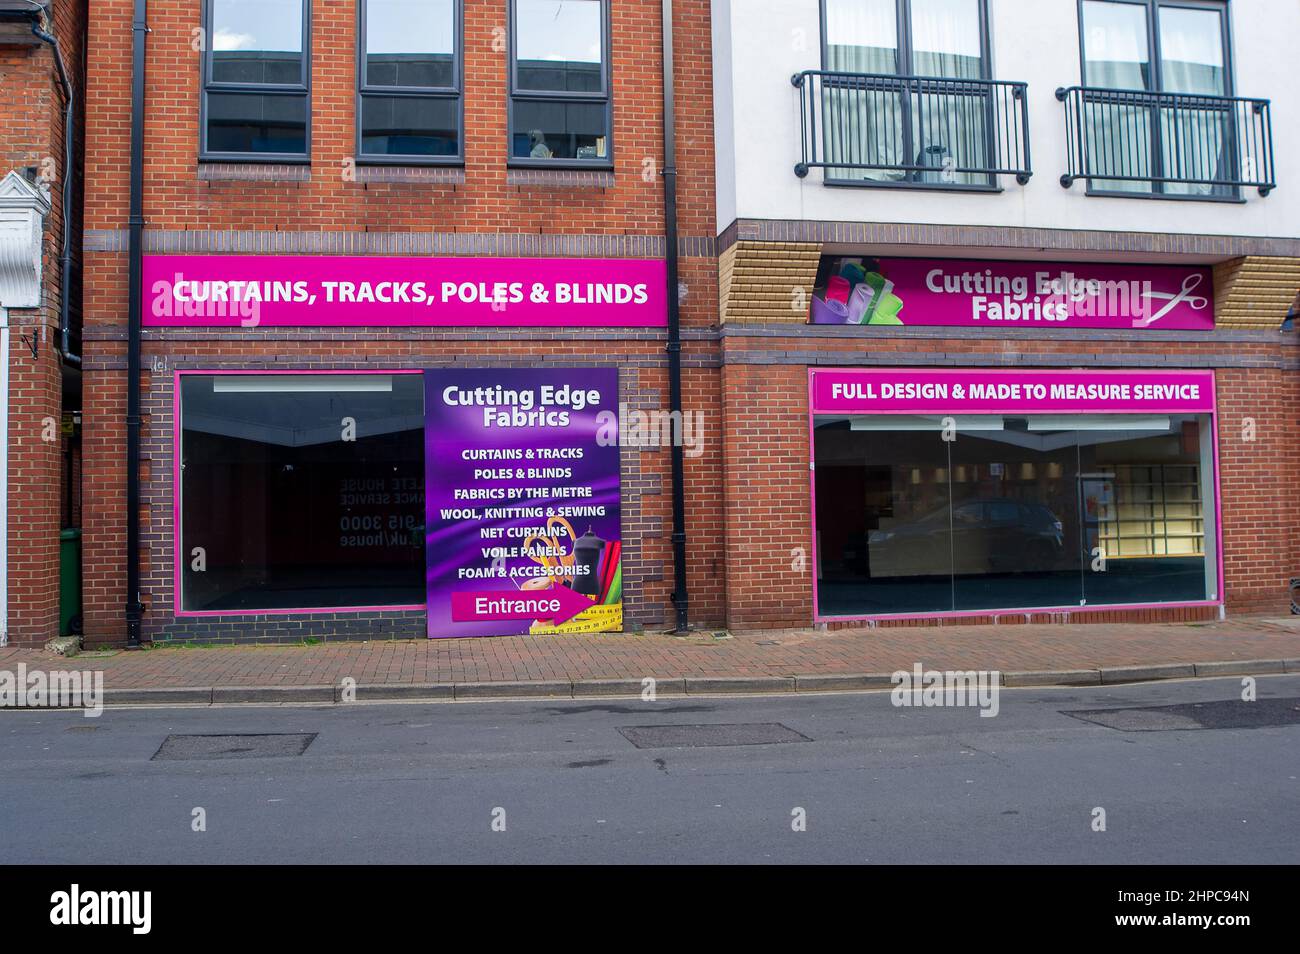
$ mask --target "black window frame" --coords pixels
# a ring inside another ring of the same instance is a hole
[[[357,26],[356,87],[354,111],[355,138],[354,153],[358,165],[437,166],[463,166],[465,162],[464,81],[464,0],[453,0],[455,37],[453,71],[453,87],[423,87],[373,86],[367,83],[366,56],[367,16],[369,0],[357,0]],[[417,154],[367,154],[363,152],[362,119],[363,98],[368,95],[400,98],[456,100],[458,151],[456,156],[432,156]]]
[[[987,183],[929,183],[906,178],[898,181],[848,179],[827,177],[823,180],[827,185],[927,191],[996,193],[1004,191],[997,176],[990,174]],[[896,55],[895,75],[901,77],[914,76],[914,59],[911,0],[893,0],[895,5]],[[976,0],[978,5],[981,52],[981,65],[980,80],[992,81],[994,76],[989,7],[989,0]],[[821,69],[829,72],[827,24],[827,0],[819,0]],[[911,138],[910,108],[905,108],[903,125],[906,137]]]
[[[1226,0],[1099,0],[1103,2],[1143,7],[1146,15],[1149,85],[1145,92],[1163,93],[1163,60],[1160,45],[1159,10],[1166,7],[1217,11],[1220,15],[1221,39],[1224,67],[1224,97],[1235,97],[1235,67],[1230,10],[1232,5]],[[1166,192],[1164,182],[1153,182],[1150,192],[1095,189],[1090,178],[1085,180],[1085,194],[1090,196],[1189,201],[1243,203],[1240,186],[1225,187],[1220,194],[1183,194]],[[1079,50],[1079,73],[1081,88],[1088,89],[1086,42],[1084,19],[1084,0],[1076,0]],[[1164,155],[1158,123],[1152,122],[1151,154],[1155,170],[1163,171]],[[1235,151],[1230,157],[1236,163]]]
[[[892,0],[895,4],[896,28],[896,74],[900,76],[915,76],[913,62],[914,57],[911,8],[912,0]],[[993,79],[991,34],[989,16],[989,0],[976,0],[979,7],[981,54],[981,80]],[[827,0],[819,0],[821,23],[821,61],[823,70],[831,70],[828,64],[827,15]]]
[[[217,82],[212,80],[213,44],[213,0],[202,0],[202,21],[205,41],[200,63],[199,161],[311,164],[312,116],[311,87],[311,28],[312,0],[302,0],[302,35],[301,82],[296,84],[277,84]],[[303,97],[305,104],[304,152],[299,153],[239,152],[211,151],[208,147],[208,96],[214,94],[242,94]]]
[[[602,90],[597,93],[558,91],[519,90],[517,82],[517,0],[507,0],[508,63],[507,68],[507,166],[525,168],[552,168],[609,170],[614,168],[615,146],[613,131],[613,94],[612,90],[611,33],[612,29],[611,0],[597,0],[601,6],[601,20]],[[594,159],[517,157],[513,155],[513,144],[515,133],[515,104],[521,102],[604,103],[607,146],[605,157]]]

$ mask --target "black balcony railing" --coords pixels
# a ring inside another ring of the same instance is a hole
[[[791,83],[800,90],[801,156],[794,173],[803,178],[813,166],[825,169],[825,181],[840,184],[887,184],[996,189],[998,175],[1014,175],[1020,184],[1026,184],[1032,174],[1025,84],[1017,82],[823,71],[806,71],[792,76]]]
[[[1239,187],[1256,187],[1263,196],[1275,187],[1269,100],[1209,95],[1082,87],[1068,87],[1055,92],[1066,108],[1068,171],[1060,180],[1066,189],[1077,179],[1084,179],[1091,191],[1210,198],[1236,198]]]

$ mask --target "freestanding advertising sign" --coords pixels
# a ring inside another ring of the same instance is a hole
[[[426,528],[429,637],[622,631],[622,590],[618,426],[618,374],[615,368],[427,370],[426,374]]]

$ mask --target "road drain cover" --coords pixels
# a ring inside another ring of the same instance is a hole
[[[637,748],[695,747],[761,745],[812,741],[800,733],[780,723],[752,723],[748,724],[717,724],[638,726],[619,727],[618,731]]]
[[[1252,702],[1233,700],[1160,706],[1086,710],[1062,710],[1064,714],[1088,722],[1123,731],[1152,731],[1256,728],[1300,724],[1300,698],[1262,699]]]
[[[302,755],[316,737],[316,733],[285,733],[277,734],[168,735],[151,760],[198,760],[288,757]]]

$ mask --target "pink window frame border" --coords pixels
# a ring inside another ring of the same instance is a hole
[[[877,368],[846,368],[829,366],[807,368],[807,397],[811,546],[811,590],[814,624],[840,622],[970,618],[1037,613],[1078,613],[1216,607],[1223,619],[1225,596],[1217,393],[1217,380],[1213,369],[1131,369],[1145,374],[1172,375],[1200,372],[1209,376],[1211,410],[1196,413],[1210,415],[1214,477],[1214,495],[1217,599],[1211,600],[1130,604],[1096,604],[937,611],[930,612],[831,616],[820,614],[817,581],[818,567],[814,422],[818,413],[814,399],[814,377],[817,372],[834,371],[838,373],[868,370],[884,370]],[[1002,373],[1065,373],[1084,369],[1044,368],[995,368]],[[889,368],[901,372],[955,371],[962,368],[910,367]],[[900,414],[935,413],[909,410],[879,410],[875,414]],[[1098,370],[1088,372],[1093,374],[1122,375],[1132,373],[1128,370]],[[981,411],[964,411],[965,414],[986,413]],[[843,414],[843,410],[837,410],[829,413]]]
[[[173,616],[177,618],[282,615],[325,613],[397,612],[428,609],[426,603],[365,606],[326,606],[262,609],[216,610],[182,610],[181,570],[182,562],[181,531],[181,485],[180,470],[181,448],[181,395],[180,384],[182,376],[209,376],[362,375],[423,375],[423,369],[336,369],[249,370],[231,369],[195,369],[177,370],[173,377],[173,565]]]

